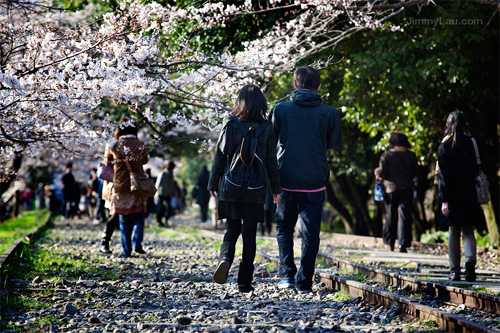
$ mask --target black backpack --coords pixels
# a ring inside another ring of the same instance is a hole
[[[220,191],[224,196],[232,199],[235,201],[255,203],[264,203],[267,191],[267,176],[265,167],[262,158],[261,150],[258,144],[258,138],[270,123],[267,121],[261,124],[256,128],[251,127],[248,129],[234,116],[234,120],[238,125],[243,135],[243,138],[238,148],[234,153],[231,162],[227,167],[221,181],[220,187]]]

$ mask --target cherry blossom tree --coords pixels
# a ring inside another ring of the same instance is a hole
[[[99,107],[104,99],[127,105],[144,119],[158,139],[161,135],[159,128],[166,123],[172,123],[184,131],[199,131],[201,127],[214,134],[219,128],[222,114],[226,112],[238,89],[246,83],[269,80],[277,73],[293,69],[296,63],[317,52],[332,48],[348,36],[365,29],[399,29],[386,21],[407,7],[428,5],[428,0],[367,1],[349,0],[296,0],[284,5],[284,1],[269,0],[264,7],[258,7],[248,0],[240,5],[229,5],[219,2],[184,7],[132,0],[122,0],[114,11],[106,13],[98,19],[92,18],[86,10],[68,12],[55,9],[51,2],[7,0],[0,3],[0,182],[12,180],[16,171],[12,161],[23,156],[37,157],[41,152],[48,153],[54,158],[70,158],[76,156],[98,157],[96,147],[104,147],[116,125]],[[207,54],[191,42],[189,35],[180,34],[179,26],[189,27],[193,32],[211,28],[246,15],[257,15],[275,11],[286,12],[286,16],[279,20],[267,31],[262,31],[259,38],[245,42],[241,51]],[[168,118],[149,107],[157,99],[171,101],[184,106]],[[495,1],[475,0],[491,5]]]

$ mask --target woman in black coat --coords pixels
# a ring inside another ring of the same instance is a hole
[[[476,280],[475,266],[476,262],[476,242],[474,232],[474,228],[485,223],[485,217],[477,198],[475,186],[475,178],[478,173],[478,167],[475,152],[467,119],[464,113],[460,111],[453,111],[447,118],[443,141],[438,148],[438,163],[439,167],[438,176],[438,191],[442,214],[449,227],[449,245],[450,279],[459,281],[461,272],[460,235],[463,239],[465,256],[465,279],[472,282]],[[489,166],[487,156],[482,143],[477,141],[482,165],[487,168]]]
[[[265,198],[254,202],[250,200],[239,200],[219,190],[220,183],[226,169],[229,165],[244,137],[240,126],[258,128],[262,125],[263,130],[258,139],[258,146],[262,156],[255,157],[262,161],[266,171],[262,176],[269,179],[269,184],[275,203],[279,201],[281,190],[276,151],[276,144],[272,124],[266,119],[267,107],[267,102],[260,88],[254,85],[246,85],[241,89],[230,116],[225,117],[221,134],[219,138],[210,176],[208,188],[214,198],[217,192],[217,206],[219,219],[225,218],[227,222],[227,229],[221,246],[218,265],[213,277],[215,282],[222,284],[226,282],[229,270],[234,258],[236,242],[241,233],[243,240],[242,259],[240,263],[238,275],[238,288],[240,292],[249,292],[254,289],[251,284],[253,277],[254,268],[253,264],[256,251],[256,242],[257,222],[264,223],[264,204]]]
[[[208,218],[208,209],[210,198],[210,193],[207,188],[209,179],[209,173],[206,165],[204,165],[201,170],[199,176],[198,174],[197,182],[193,191],[195,202],[200,206],[201,222],[206,222]]]

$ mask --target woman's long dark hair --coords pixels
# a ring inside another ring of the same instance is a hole
[[[448,136],[452,139],[452,147],[461,145],[464,139],[464,136],[471,136],[467,118],[466,118],[465,114],[461,111],[456,110],[450,113],[447,118],[444,134],[445,137]]]
[[[261,122],[265,120],[268,108],[267,107],[267,100],[258,86],[251,84],[244,86],[239,93],[238,97],[235,102],[231,115],[236,116],[241,121],[247,121],[251,119]]]

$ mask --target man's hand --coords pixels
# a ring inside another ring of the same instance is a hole
[[[444,216],[448,216],[450,213],[448,206],[448,202],[443,202],[442,204],[441,211]]]
[[[214,198],[216,198],[217,192],[215,191],[210,191],[211,196]]]
[[[278,203],[281,197],[281,194],[273,194],[273,201],[274,203]]]

